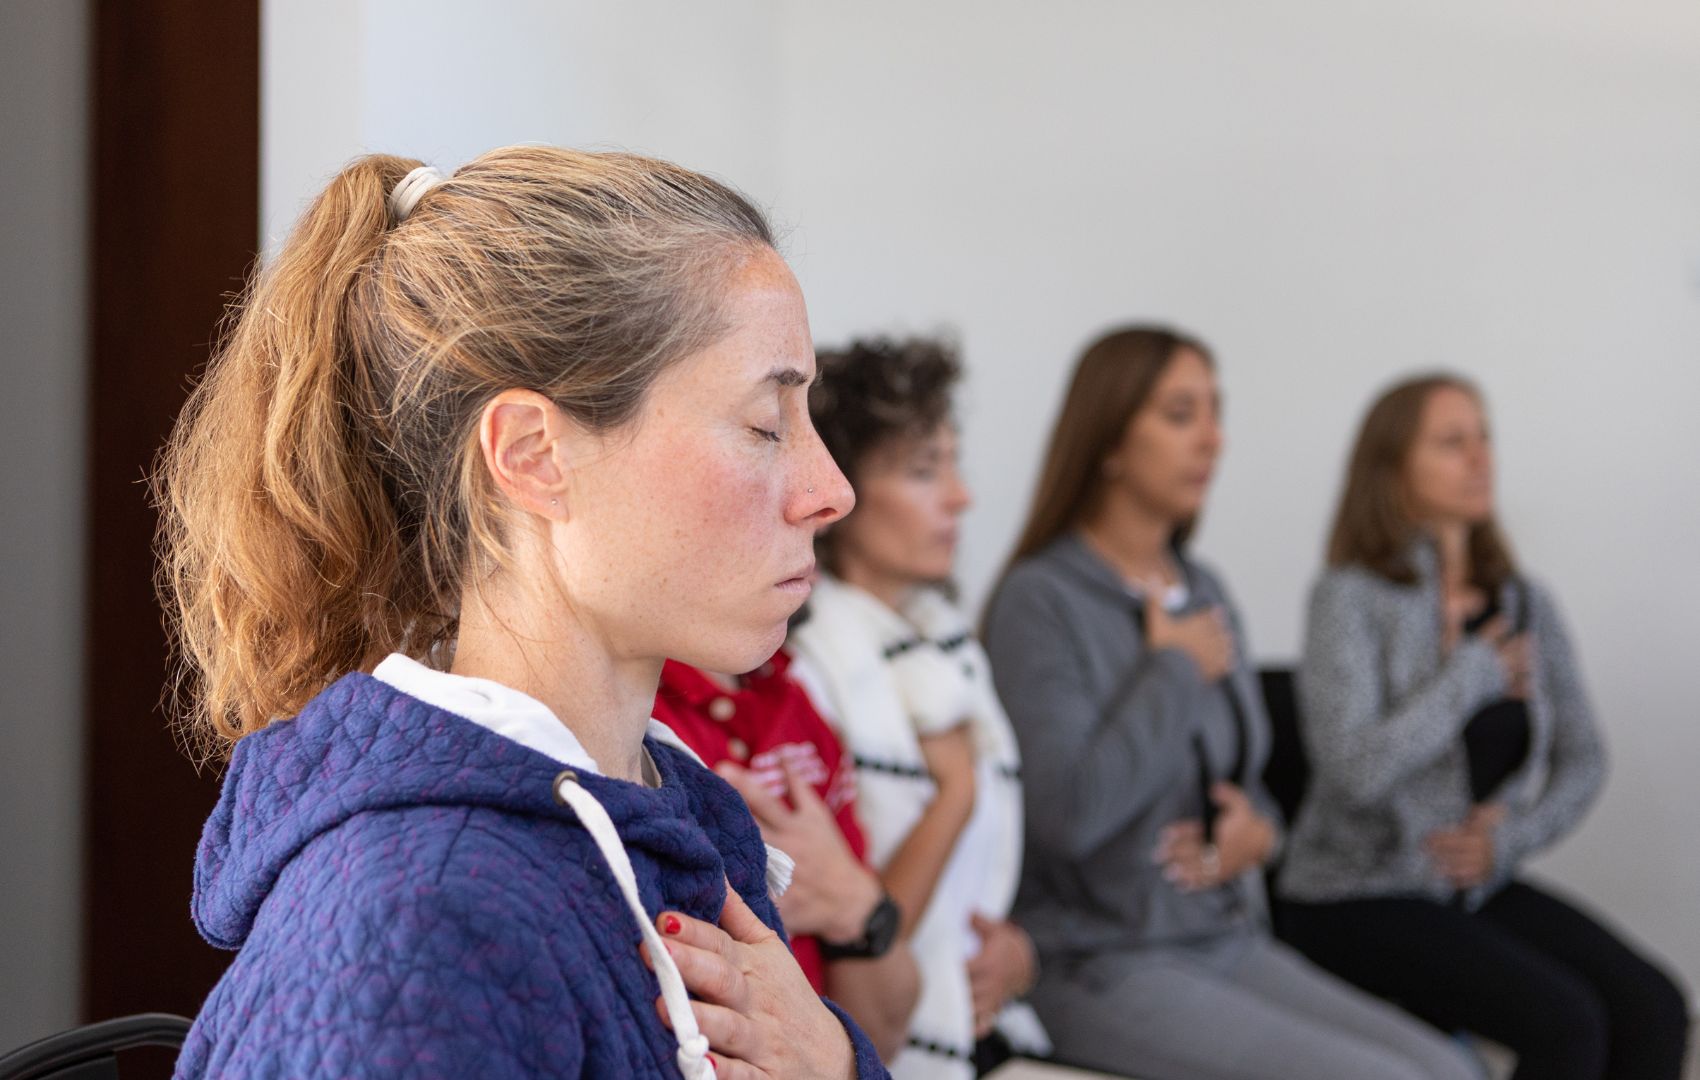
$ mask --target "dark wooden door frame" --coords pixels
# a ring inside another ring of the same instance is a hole
[[[204,944],[189,921],[193,858],[202,823],[217,797],[217,778],[196,772],[177,748],[161,707],[167,645],[152,584],[154,516],[142,481],[182,402],[191,376],[205,363],[222,311],[255,255],[259,232],[260,0],[92,0],[91,234],[88,525],[87,675],[83,1007],[85,1021],[142,1011],[194,1012],[231,957]]]

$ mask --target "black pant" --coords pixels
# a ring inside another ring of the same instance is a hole
[[[1444,1030],[1466,1030],[1506,1046],[1518,1056],[1514,1080],[1680,1080],[1689,1020],[1686,997],[1671,978],[1587,914],[1527,884],[1511,883],[1475,913],[1423,899],[1378,899],[1319,904],[1284,903],[1278,919],[1282,935],[1320,966]]]

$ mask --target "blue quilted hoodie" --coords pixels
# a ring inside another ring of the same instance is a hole
[[[581,773],[569,808],[556,793],[561,764],[468,720],[417,700],[368,675],[350,674],[325,690],[292,722],[276,724],[238,743],[218,804],[202,833],[195,874],[194,919],[210,943],[240,951],[202,1008],[177,1064],[177,1077],[680,1077],[680,1042],[657,1018],[658,980],[639,956],[642,930],[585,821],[599,802],[628,854],[638,898],[651,921],[665,908],[715,922],[729,881],[765,923],[780,928],[766,885],[766,851],[752,818],[734,790],[677,750],[650,739],[645,744],[663,780],[659,789]],[[851,1036],[860,1078],[886,1075],[866,1037],[839,1011]]]

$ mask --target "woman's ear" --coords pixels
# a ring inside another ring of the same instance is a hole
[[[567,513],[566,497],[568,467],[566,437],[569,423],[555,403],[532,390],[516,389],[503,390],[486,404],[480,416],[479,439],[484,464],[499,489],[517,506],[545,518],[564,520]]]

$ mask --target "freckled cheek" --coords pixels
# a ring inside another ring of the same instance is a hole
[[[782,522],[777,485],[772,479],[747,465],[700,454],[693,457],[682,454],[670,485],[670,500],[676,509],[676,540],[697,552],[700,561],[759,569],[750,562],[770,554]]]

